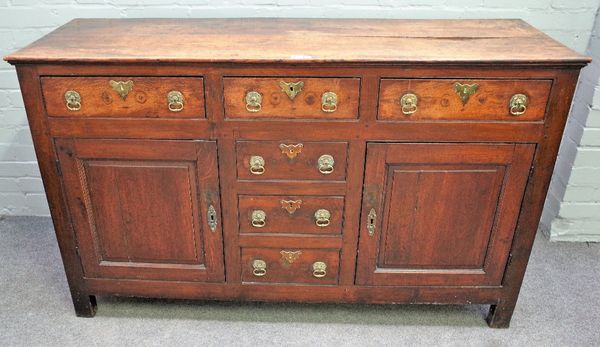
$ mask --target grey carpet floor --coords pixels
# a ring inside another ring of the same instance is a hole
[[[487,306],[364,305],[240,303],[98,297],[98,315],[93,319],[77,318],[74,314],[50,218],[32,217],[9,217],[0,219],[0,346],[241,346],[422,346],[600,346],[600,244],[570,243],[552,243],[538,236],[510,330],[489,329],[483,321]]]

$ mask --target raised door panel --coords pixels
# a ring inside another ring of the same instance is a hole
[[[223,281],[222,237],[219,223],[220,209],[216,157],[216,144],[212,142],[189,141],[111,140],[57,140],[56,144],[67,191],[67,196],[86,277],[103,278],[124,278],[205,281]]]
[[[500,285],[503,274],[534,149],[533,145],[441,144],[382,144],[372,143],[368,146],[357,276],[357,284],[385,285]]]

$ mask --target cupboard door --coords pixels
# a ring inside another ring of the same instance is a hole
[[[118,278],[223,282],[224,271],[218,183],[216,143],[211,141],[177,141],[58,139],[56,145],[69,207],[85,275],[91,278]]]
[[[534,145],[518,144],[394,144],[370,143],[367,147],[367,155],[356,283],[365,285],[448,286],[500,285],[507,259],[534,151]]]

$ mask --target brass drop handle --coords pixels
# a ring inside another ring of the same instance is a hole
[[[266,213],[262,210],[254,210],[251,215],[251,224],[253,227],[260,228],[264,227],[266,224]]]
[[[207,214],[207,222],[209,227],[212,232],[216,232],[217,222],[217,213],[213,205],[209,205],[208,211]]]
[[[262,175],[265,171],[265,161],[263,157],[259,156],[251,156],[249,162],[250,168],[250,172],[255,175]]]
[[[327,113],[331,113],[336,111],[337,109],[337,97],[336,93],[332,92],[326,92],[322,94],[321,102],[322,100],[322,111]]]
[[[321,155],[318,159],[318,169],[321,173],[326,175],[331,174],[334,170],[334,166],[335,162],[333,156],[332,156],[328,154],[323,154],[325,155]]]
[[[522,94],[514,94],[511,98],[509,104],[509,111],[511,115],[518,116],[523,114],[526,112],[528,103],[528,99],[526,95]]]
[[[267,271],[267,265],[265,261],[260,259],[257,259],[252,262],[253,271],[253,275],[257,277],[261,277],[266,275]]]
[[[66,104],[67,109],[71,111],[79,111],[81,108],[81,97],[80,95],[77,91],[71,90],[65,92],[64,96]]]
[[[314,262],[312,266],[313,270],[313,276],[316,278],[322,278],[326,276],[327,275],[326,268],[327,270],[327,266],[326,263],[319,261],[315,262]]]
[[[169,111],[174,112],[179,112],[183,110],[184,106],[184,101],[183,94],[178,91],[175,90],[168,92],[167,96],[168,106]]]
[[[246,94],[245,98],[246,106],[246,110],[249,112],[255,113],[260,111],[262,107],[262,95],[259,93],[255,91],[251,91]]]
[[[369,236],[373,236],[375,231],[376,223],[376,219],[377,217],[376,212],[374,208],[372,208],[369,213],[367,217],[367,228],[368,234]]]
[[[314,213],[315,221],[316,225],[320,227],[325,227],[329,225],[330,221],[331,215],[329,211],[325,209],[319,209]]]
[[[416,95],[411,93],[406,93],[401,97],[400,102],[401,107],[402,111],[403,114],[408,115],[415,113],[417,111],[417,107],[418,99]]]

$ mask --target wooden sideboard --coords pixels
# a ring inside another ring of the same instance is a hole
[[[589,59],[572,51],[519,20],[433,20],[181,19],[132,20],[84,19],[73,21],[4,59],[16,65],[34,143],[77,316],[93,316],[96,308],[95,295],[109,295],[203,299],[326,302],[490,304],[488,322],[491,327],[508,327],[523,278],[579,72]]]

